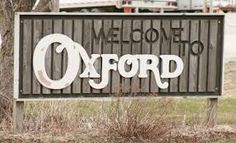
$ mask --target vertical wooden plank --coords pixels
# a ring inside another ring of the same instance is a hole
[[[207,57],[208,41],[208,33],[207,35],[208,27],[208,20],[201,20],[201,24],[200,28],[201,26],[200,33],[200,42],[202,42],[203,46],[203,50],[199,57],[199,83],[198,88],[199,92],[206,92],[207,75]]]
[[[51,62],[52,62],[51,60],[52,44],[48,50],[47,50],[45,58],[46,59],[44,60],[48,62],[45,62],[46,70],[47,73],[50,78],[52,78],[51,75],[51,69],[52,71]],[[52,33],[52,20],[50,19],[47,19],[43,20],[43,37]],[[45,94],[50,94],[51,92],[51,90],[47,88],[42,86],[42,93]]]
[[[171,25],[170,26],[171,22],[170,20],[164,20],[162,21],[161,34],[161,55],[171,54],[168,52],[170,51],[171,37],[171,27],[170,29]],[[160,89],[160,92],[168,92],[168,88],[166,89]],[[162,79],[162,82],[169,82],[169,80],[167,79]],[[162,63],[159,64],[162,66]],[[162,71],[161,72],[162,74]]]
[[[153,43],[152,44],[151,46],[152,50],[151,48],[152,53],[150,54],[153,54],[157,56],[158,58],[160,55],[160,29],[161,31],[160,24],[160,20],[154,20],[152,21],[153,25],[152,23],[152,29],[153,27],[154,31],[158,31],[158,33],[152,32],[152,39],[158,38],[156,39],[158,40]],[[157,84],[156,83],[156,82],[153,72],[151,72],[150,91],[153,92],[159,92],[159,88]],[[158,66],[159,70],[160,68],[160,64]],[[160,59],[159,62],[160,63]]]
[[[84,22],[84,31],[83,35],[84,39],[83,46],[84,47],[86,51],[89,56],[91,55],[91,44],[92,34],[91,36],[92,32],[91,30],[92,28],[92,20],[88,19],[85,19]],[[90,80],[88,78],[84,78],[83,81],[82,85],[82,89],[83,93],[89,93],[91,92],[91,88],[88,81]],[[83,72],[85,68],[85,64],[83,64]]]
[[[189,72],[189,92],[196,92],[197,90],[197,86],[198,70],[198,56],[193,54],[192,50],[193,51],[198,51],[198,45],[196,44],[193,45],[191,44],[190,49],[190,54],[189,61],[190,59]],[[191,36],[190,43],[193,43],[193,42],[198,41],[199,27],[199,21],[197,20],[191,20]]]
[[[23,39],[23,55],[21,55],[19,56],[23,56],[23,72],[22,70],[23,76],[22,80],[23,84],[23,94],[30,94],[31,92],[31,71],[32,67],[31,66],[32,48],[31,49],[32,43],[32,33],[31,35],[32,29],[32,21],[30,20],[24,20],[23,27],[23,34],[24,32]]]
[[[210,37],[209,50],[208,57],[209,55],[208,72],[208,91],[213,92],[215,91],[216,85],[216,70],[217,72],[216,66],[217,68],[216,64],[217,48],[218,48],[217,43],[217,34],[218,24],[217,20],[211,20],[210,23]]]
[[[190,40],[189,29],[190,31],[189,26],[190,28],[189,24],[190,24],[189,20],[182,20],[181,23],[183,30],[181,33],[181,42],[182,40],[181,44],[180,53],[180,57],[183,61],[184,65],[184,69],[183,69],[182,73],[179,78],[179,91],[182,92],[187,92],[188,90],[188,83],[189,85],[188,78],[189,61],[189,59],[188,61],[189,57],[189,53],[188,55],[190,49],[189,46],[190,48],[189,42]]]
[[[133,36],[130,40],[132,43],[132,55],[139,54],[141,54],[141,42],[143,33],[142,33],[140,29],[141,29],[141,20],[133,20],[132,25],[133,23],[132,30],[132,31],[136,31],[138,32],[131,32],[133,33],[132,36]],[[131,80],[131,91],[132,93],[139,92],[140,92],[140,79],[138,77],[138,72]],[[135,42],[135,41],[139,41],[140,42]],[[132,38],[133,40],[133,41],[131,40]],[[139,31],[137,31],[138,29]]]
[[[56,43],[54,44],[53,45],[53,51],[52,49],[53,57],[53,74],[52,76],[54,80],[62,79],[61,78],[62,73],[61,69],[62,55],[62,53],[57,53],[56,50],[57,46],[58,46],[60,45]],[[54,28],[53,32],[56,33],[62,33],[62,20],[55,19],[53,22],[53,26]],[[58,94],[62,93],[61,92],[61,90],[53,90],[53,93]]]
[[[216,67],[216,72],[217,70],[216,77],[216,83],[215,88],[216,86],[215,91],[216,91],[218,95],[222,95],[223,89],[224,87],[223,86],[224,82],[223,84],[224,74],[224,59],[223,61],[224,55],[223,57],[224,51],[224,46],[223,48],[224,42],[224,18],[222,19],[218,19],[217,21],[218,25],[217,36],[217,57],[216,62],[218,63]]]
[[[64,20],[64,25],[62,26],[64,26],[63,30],[65,31],[63,31],[65,35],[66,35],[72,39],[75,37],[72,37],[72,20]],[[60,54],[63,54],[63,60],[62,58],[63,62],[62,68],[63,72],[62,70],[63,74],[62,75],[63,77],[67,69],[68,55],[66,50],[62,50],[64,51]],[[63,89],[62,93],[67,93],[67,94],[71,93],[71,85]]]
[[[93,48],[92,46],[93,50],[93,54],[100,54],[102,53],[103,43],[104,41],[105,43],[105,40],[99,37],[98,37],[99,33],[103,31],[103,21],[101,20],[96,19],[95,21],[94,19],[93,26]],[[100,57],[99,59],[96,60],[94,64],[95,70],[96,68],[97,73],[101,75],[102,66],[102,62]],[[93,88],[92,91],[94,93],[100,93],[101,91],[102,90],[96,89]],[[100,83],[101,82],[101,78],[97,79],[95,79],[93,80],[97,83]],[[95,35],[98,38],[99,38],[99,39],[95,39]]]
[[[122,38],[121,38],[123,42],[121,43],[123,44],[122,51],[122,55],[129,54],[131,53],[130,43],[129,39],[130,41],[130,37],[129,33],[131,33],[131,20],[123,20],[123,25]],[[124,78],[122,76],[122,92],[125,93],[129,93],[130,91],[130,79]],[[127,71],[129,70],[129,66],[127,65],[125,65],[125,70]]]
[[[121,28],[122,20],[113,20],[113,27],[119,31],[117,31],[113,33],[118,35],[112,39],[113,41],[113,46],[112,53],[117,54],[119,58],[121,55],[121,43],[120,39],[121,35],[120,36],[121,32],[122,29]],[[118,94],[120,91],[120,75],[118,71],[112,71],[112,93]]]
[[[180,56],[179,55],[179,43],[178,41],[180,40],[180,36],[176,36],[176,35],[180,35],[180,32],[182,31],[176,30],[174,29],[179,28],[180,28],[180,24],[179,20],[173,20],[171,24],[173,25],[171,26],[173,33],[172,31],[171,46],[171,53],[169,54],[174,55]],[[178,92],[178,77],[176,78],[171,78],[170,81],[170,92]],[[176,70],[176,63],[172,62],[171,61],[171,66],[170,71],[173,72]]]
[[[106,41],[105,39],[103,45],[102,49],[103,48],[102,52],[104,53],[102,54],[110,54],[111,52],[112,45],[111,42],[107,42],[110,41],[111,41],[111,35],[108,34],[111,29],[112,25],[112,20],[105,19],[104,21],[104,25],[103,29],[105,34],[107,37]],[[111,72],[109,72],[108,78],[109,80],[108,85],[104,88],[102,90],[103,93],[110,93],[111,89],[111,83],[110,81],[112,80],[111,77]]]
[[[83,32],[82,34],[83,30],[83,20],[81,19],[77,20],[75,20],[74,23],[74,41],[82,45],[82,38],[83,34],[82,36]],[[78,76],[82,73],[83,68],[82,70],[82,64],[81,57],[79,57],[81,62],[80,65],[80,67],[77,75],[73,83],[72,87],[73,89],[72,88],[73,93],[81,93],[81,83],[82,79]]]
[[[142,78],[141,81],[141,92],[145,93],[148,92],[149,92],[149,85],[150,75],[150,71],[147,72],[148,76],[147,78]],[[142,40],[142,54],[150,54],[151,45],[150,42],[147,41],[145,37]],[[151,20],[143,20],[143,31],[144,33],[150,29],[151,27]],[[147,36],[149,39],[151,35],[149,31],[149,35],[148,33]]]
[[[33,20],[33,32],[32,30],[33,34],[33,48],[32,46],[33,50],[34,50],[38,42],[41,40],[42,36],[42,20]],[[32,89],[33,94],[40,94],[40,89],[41,91],[40,86],[41,86],[37,79],[36,78],[35,74],[33,74],[33,78],[32,82],[34,83],[32,83],[33,91]],[[34,59],[30,60],[33,61],[33,60]]]

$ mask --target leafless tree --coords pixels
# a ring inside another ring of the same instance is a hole
[[[14,39],[13,35],[14,31],[14,16],[16,12],[24,12],[31,11],[33,6],[34,6],[33,0],[0,0],[0,34],[1,32],[3,42],[0,51],[0,123],[3,118],[10,120],[11,120],[12,107],[13,99],[13,65]],[[58,11],[59,7],[59,0],[40,0],[34,10],[35,11]]]
[[[1,32],[3,42],[1,47],[0,54],[0,121],[4,118],[11,119],[12,102],[13,96],[13,47],[14,39],[13,35],[14,31],[14,16],[15,12],[22,11],[30,11],[31,7],[31,0],[1,0],[0,3],[0,34]]]

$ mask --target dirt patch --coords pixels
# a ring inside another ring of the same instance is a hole
[[[157,137],[152,139],[131,138],[127,139],[118,138],[114,139],[108,136],[106,136],[98,135],[101,133],[94,131],[87,132],[85,133],[81,132],[77,133],[68,133],[60,136],[52,134],[21,134],[15,135],[11,133],[4,132],[0,132],[0,142],[4,142],[7,143],[11,142],[18,143],[24,142],[25,143],[36,143],[40,142],[45,143],[53,142],[60,143],[71,143],[82,142],[86,143],[90,142],[103,143],[109,143],[118,142],[122,143],[126,142],[133,143],[139,142],[137,143],[150,143],[157,142],[155,143],[164,142],[187,143],[192,143],[219,142],[232,142],[232,143],[236,142],[236,126],[216,126],[215,128],[207,129],[203,127],[183,127],[175,129],[169,132],[166,136],[161,138]]]

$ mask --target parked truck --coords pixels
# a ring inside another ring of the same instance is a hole
[[[122,7],[127,7],[143,9],[148,9],[152,11],[162,11],[160,10],[167,11],[173,11],[177,9],[176,4],[176,0],[122,0]]]
[[[157,11],[161,10],[168,11],[173,11],[177,9],[176,4],[176,0],[60,0],[60,7],[61,11],[71,11],[90,12],[104,12],[121,11],[123,8],[128,7],[132,8],[133,9],[137,8],[145,10]]]
[[[236,0],[179,0],[175,1],[177,2],[178,11],[202,11],[206,9],[210,9],[209,8],[212,4],[212,8],[215,10],[222,10],[227,12],[228,11],[235,11],[236,7]]]
[[[213,0],[213,5],[215,9],[219,9],[225,12],[232,11],[234,11],[235,13],[236,9],[236,0]]]
[[[114,12],[123,11],[123,8],[128,7],[132,9],[145,10],[150,11],[161,12],[159,11],[184,12],[201,12],[205,10],[209,9],[210,5],[211,5],[210,0],[60,0],[60,7],[61,11],[77,11],[84,12]],[[236,8],[236,0],[212,0],[212,5],[215,10],[220,9],[224,11],[234,11]]]
[[[177,6],[179,11],[202,11],[204,9],[205,3],[204,4],[205,0],[177,0],[176,3],[177,1]]]

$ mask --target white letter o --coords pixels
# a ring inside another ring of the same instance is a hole
[[[78,48],[76,47],[75,46],[74,42],[70,38],[65,35],[61,34],[52,34],[46,36],[40,40],[35,49],[33,57],[33,66],[34,72],[39,82],[44,86],[50,89],[62,89],[70,85],[76,77],[79,69],[80,61]],[[59,80],[53,80],[49,78],[46,72],[45,65],[45,58],[47,50],[52,43],[58,43],[60,44],[57,48],[56,46],[56,51],[57,53],[61,53],[65,47],[66,51],[67,50],[68,57],[68,61],[67,68],[65,75]]]

